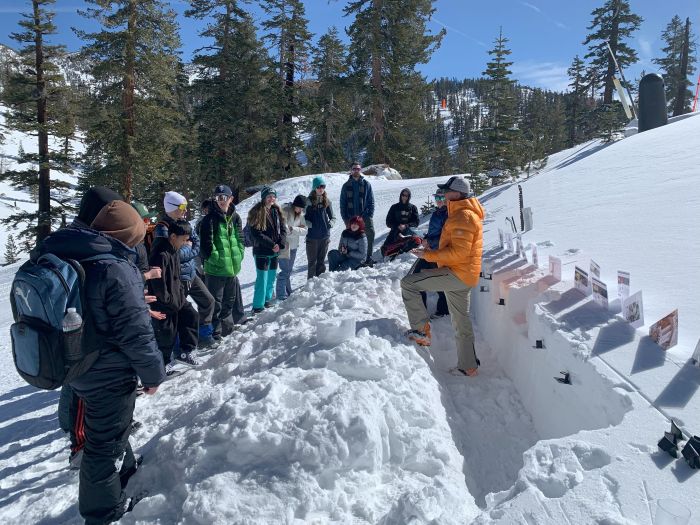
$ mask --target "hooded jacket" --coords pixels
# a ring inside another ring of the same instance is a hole
[[[218,205],[214,204],[207,215],[200,222],[200,248],[206,274],[223,277],[232,277],[237,275],[240,271],[244,253],[242,222],[233,205],[229,208],[228,213],[224,213]]]
[[[200,253],[200,239],[194,227],[190,235],[191,246],[186,244],[182,246],[178,252],[180,264],[180,278],[182,281],[189,282],[193,280],[196,274],[196,259]],[[170,228],[176,221],[166,214],[160,218],[155,228],[155,238],[168,238]],[[154,249],[152,246],[151,252],[152,254]]]
[[[401,223],[410,227],[417,227],[419,223],[419,219],[418,210],[416,206],[410,203],[411,193],[409,189],[405,188],[400,193],[408,193],[409,197],[405,205],[401,200],[391,206],[386,218],[386,226],[395,231]]]
[[[485,210],[476,197],[447,202],[448,217],[442,230],[438,249],[425,251],[424,260],[437,263],[439,267],[446,267],[452,270],[458,278],[470,287],[474,287],[478,284],[481,267],[481,260],[483,245],[483,220],[485,216]]]
[[[303,211],[299,215],[295,215],[294,206],[291,202],[282,206],[282,211],[286,226],[286,245],[279,253],[279,257],[286,259],[290,257],[290,251],[298,249],[300,237],[306,235],[307,229]]]
[[[100,347],[100,356],[88,371],[71,382],[70,386],[79,392],[105,388],[122,383],[138,375],[145,387],[158,386],[166,377],[161,353],[157,347],[147,307],[144,298],[142,275],[132,261],[137,257],[135,251],[116,239],[91,229],[72,227],[56,231],[44,240],[40,248],[41,254],[50,253],[62,258],[69,258],[81,261],[97,255],[112,255],[112,258],[83,263],[85,274],[85,307],[90,310],[96,340],[88,343]]]
[[[438,249],[442,231],[448,215],[446,204],[436,209],[432,214],[429,222],[428,231],[425,238],[429,243],[430,249],[434,250]]]
[[[175,314],[182,308],[186,300],[186,296],[181,281],[181,263],[179,257],[179,252],[176,252],[168,238],[157,237],[154,242],[149,260],[149,266],[161,268],[161,278],[147,281],[149,293],[156,296],[157,300],[152,306],[153,310],[170,314]]]
[[[305,216],[306,225],[308,229],[307,240],[315,240],[328,239],[333,226],[335,222],[332,205],[326,193],[320,199],[314,190],[309,196]]]
[[[339,252],[344,245],[346,251],[345,254],[347,258],[353,261],[352,266],[353,268],[363,263],[367,259],[368,241],[365,232],[360,230],[354,233],[351,229],[347,229],[342,232],[339,244]]]

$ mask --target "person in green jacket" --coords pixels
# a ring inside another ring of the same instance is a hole
[[[237,276],[240,271],[244,253],[242,222],[233,205],[233,192],[227,185],[219,185],[214,189],[213,203],[208,213],[200,223],[200,236],[201,248],[200,253],[202,257],[206,284],[215,301],[215,305],[212,323],[213,327],[213,339],[219,340],[233,331],[235,324],[243,324],[246,320],[243,305],[240,284]]]

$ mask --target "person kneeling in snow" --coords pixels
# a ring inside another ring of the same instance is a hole
[[[407,335],[409,339],[420,345],[429,346],[431,339],[430,317],[421,297],[421,292],[445,291],[457,343],[458,363],[453,372],[467,376],[475,376],[479,365],[474,346],[474,337],[469,312],[470,292],[478,283],[481,266],[484,209],[476,197],[471,197],[470,184],[462,177],[454,176],[438,188],[444,189],[448,212],[448,217],[443,228],[437,250],[423,248],[412,252],[418,257],[438,264],[438,269],[429,269],[404,277],[401,282],[402,295],[411,327]]]
[[[342,271],[350,269],[354,270],[358,268],[365,262],[367,257],[368,243],[367,237],[365,231],[364,221],[361,216],[355,216],[350,219],[348,228],[342,232],[338,250],[331,250],[328,254],[329,267],[330,271]]]
[[[159,348],[162,353],[167,373],[171,374],[172,368],[170,361],[177,337],[179,337],[179,349],[175,358],[179,362],[192,366],[198,365],[194,352],[198,344],[199,314],[188,301],[181,280],[181,266],[179,251],[189,239],[192,230],[190,224],[183,220],[176,220],[169,224],[167,237],[156,237],[151,252],[149,263],[151,267],[161,267],[161,278],[148,281],[149,292],[158,299],[153,305],[154,309],[165,314],[165,319],[153,319],[153,326]]]

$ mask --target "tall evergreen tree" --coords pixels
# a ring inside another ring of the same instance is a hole
[[[586,67],[584,62],[576,54],[571,65],[567,71],[570,81],[568,85],[569,89],[569,95],[567,98],[566,119],[566,123],[568,131],[567,143],[570,147],[579,143],[589,138],[586,132],[590,116],[587,102],[589,85],[586,76]]]
[[[691,111],[691,103],[694,95],[689,88],[694,84],[687,78],[695,73],[696,51],[696,43],[690,27],[690,21],[688,17],[684,24],[679,16],[675,15],[661,35],[666,45],[661,49],[664,54],[662,58],[653,59],[653,63],[659,66],[664,73],[666,96],[669,111],[674,117]]]
[[[429,148],[430,168],[432,176],[444,176],[452,174],[453,170],[452,165],[452,156],[449,149],[448,136],[448,130],[442,117],[440,108],[436,106],[434,117],[432,123],[432,130]]]
[[[603,6],[592,11],[593,19],[588,29],[592,31],[586,38],[583,44],[588,46],[589,51],[584,57],[590,61],[597,81],[603,85],[603,104],[611,104],[613,100],[615,65],[607,46],[609,45],[621,68],[636,63],[638,59],[636,52],[625,42],[640,26],[643,19],[639,16],[631,12],[629,0],[606,0]]]
[[[52,225],[60,216],[62,207],[68,203],[65,193],[67,185],[56,180],[51,180],[50,173],[52,169],[67,169],[68,159],[61,151],[50,151],[49,138],[66,139],[73,135],[74,129],[64,124],[71,119],[63,113],[69,109],[63,106],[68,96],[65,83],[56,62],[65,55],[64,46],[49,45],[47,38],[57,33],[53,21],[54,13],[51,9],[54,0],[31,0],[31,12],[23,14],[19,24],[23,31],[10,36],[21,45],[18,55],[18,61],[12,68],[2,95],[2,101],[8,108],[4,115],[7,127],[37,136],[37,154],[25,154],[23,148],[20,154],[20,163],[30,163],[30,169],[6,171],[1,178],[10,181],[13,186],[27,189],[38,198],[38,210],[34,212],[21,212],[13,214],[2,221],[16,227],[21,224],[26,225],[20,236],[28,239],[35,236],[38,243],[50,233]],[[50,205],[53,199],[58,205]]]
[[[16,243],[13,235],[9,234],[7,238],[6,243],[4,255],[5,261],[5,265],[9,265],[14,263],[19,260],[20,250]]]
[[[488,153],[487,162],[487,168],[508,171],[513,170],[517,164],[517,157],[516,152],[519,133],[516,127],[517,112],[515,90],[515,83],[509,76],[512,72],[508,69],[513,63],[506,58],[512,53],[506,46],[508,41],[501,29],[493,47],[489,52],[492,58],[487,64],[487,68],[483,73],[487,79],[488,90],[485,98],[488,109],[488,115],[486,123],[482,127],[485,134]]]
[[[175,89],[179,69],[177,51],[180,45],[174,11],[168,7],[168,3],[160,0],[84,0],[91,6],[80,13],[85,17],[99,22],[100,30],[91,33],[82,31],[76,32],[86,43],[82,50],[83,57],[90,66],[89,72],[96,82],[92,108],[93,117],[86,135],[87,151],[84,185],[99,183],[112,186],[119,180],[119,188],[128,200],[136,193],[140,199],[152,204],[159,201],[162,185],[169,181],[175,167],[174,152],[184,139],[183,126]]]
[[[205,195],[218,183],[228,184],[237,192],[249,184],[269,178],[276,156],[274,148],[277,125],[272,100],[280,91],[276,87],[277,76],[266,52],[256,35],[256,28],[251,17],[241,8],[236,0],[193,0],[191,9],[186,12],[186,16],[209,21],[200,35],[208,39],[206,47],[200,49],[193,60],[199,74],[193,84],[195,122],[199,137],[200,195]]]
[[[327,172],[338,168],[350,159],[345,154],[343,146],[344,139],[349,131],[349,125],[352,118],[352,110],[347,77],[349,70],[347,51],[340,39],[336,28],[332,27],[320,38],[312,59],[312,71],[317,81],[317,89],[313,99],[312,111],[309,126],[312,136],[307,153],[312,167]]]
[[[363,106],[368,109],[361,114],[360,126],[367,144],[367,154],[369,162],[386,163],[411,176],[424,174],[427,168],[425,141],[427,127],[425,114],[420,104],[428,88],[425,80],[416,70],[417,64],[426,63],[444,35],[444,31],[432,36],[427,28],[427,23],[434,11],[434,0],[351,0],[344,9],[345,14],[356,16],[348,31],[351,40],[350,53],[358,89],[363,95]]]
[[[261,5],[270,18],[262,22],[262,27],[269,32],[264,36],[278,52],[278,68],[281,96],[275,99],[278,113],[278,156],[277,167],[282,169],[289,176],[299,173],[299,165],[295,153],[302,148],[303,144],[299,138],[297,127],[307,123],[303,121],[305,114],[299,78],[307,68],[310,51],[311,34],[308,30],[308,22],[306,18],[304,5],[301,0],[263,0]]]

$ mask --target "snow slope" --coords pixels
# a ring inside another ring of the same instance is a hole
[[[538,243],[540,267],[497,247],[497,228],[506,228],[505,216],[517,216],[517,185],[498,186],[481,197],[489,213],[485,223],[485,265],[494,276],[471,296],[481,368],[479,377],[465,380],[446,373],[457,359],[449,319],[434,322],[435,342],[428,353],[405,344],[401,335],[407,326],[398,283],[412,263],[412,256],[355,272],[330,273],[305,283],[306,261],[302,245],[293,281],[297,289],[290,299],[258,316],[252,325],[229,337],[199,368],[167,381],[155,397],[137,400],[136,417],[145,424],[132,441],[147,459],[128,490],[148,488],[150,494],[123,523],[314,523],[407,523],[652,524],[658,498],[674,497],[693,510],[692,524],[700,517],[700,477],[684,463],[658,451],[655,444],[670,426],[667,416],[675,417],[686,433],[700,434],[700,370],[687,362],[700,333],[696,320],[698,240],[685,225],[698,207],[700,172],[693,155],[700,147],[700,120],[694,117],[605,146],[594,142],[550,157],[546,168],[522,184],[526,205],[534,209],[534,229],[523,236],[526,243]],[[7,336],[10,316],[6,306],[0,315],[0,365],[6,371],[0,382],[0,517],[3,523],[77,523],[77,475],[66,470],[67,442],[56,427],[56,392],[38,392],[22,384],[12,368]],[[632,273],[632,291],[644,290],[647,326],[635,331],[617,316],[615,301],[606,311],[572,288],[574,264],[587,268],[591,258],[599,263],[613,299],[617,268]],[[377,247],[386,232],[382,220],[403,186],[410,186],[418,206],[434,191],[437,179],[394,181],[375,179]],[[678,306],[681,315],[679,345],[665,353],[646,336],[649,324]],[[357,322],[357,336],[330,346],[317,343],[316,322],[337,321],[353,316]],[[282,203],[309,191],[311,176],[276,183]],[[254,268],[248,251],[241,276],[246,302],[251,302]],[[563,280],[559,283],[546,273],[547,254],[563,257]],[[334,205],[346,174],[325,174]],[[561,370],[570,372],[571,386],[553,380]],[[243,218],[257,199],[256,195],[238,206]],[[0,286],[8,286],[13,270],[0,270]],[[342,227],[336,226],[331,246],[336,244]],[[533,348],[539,338],[546,348]]]

